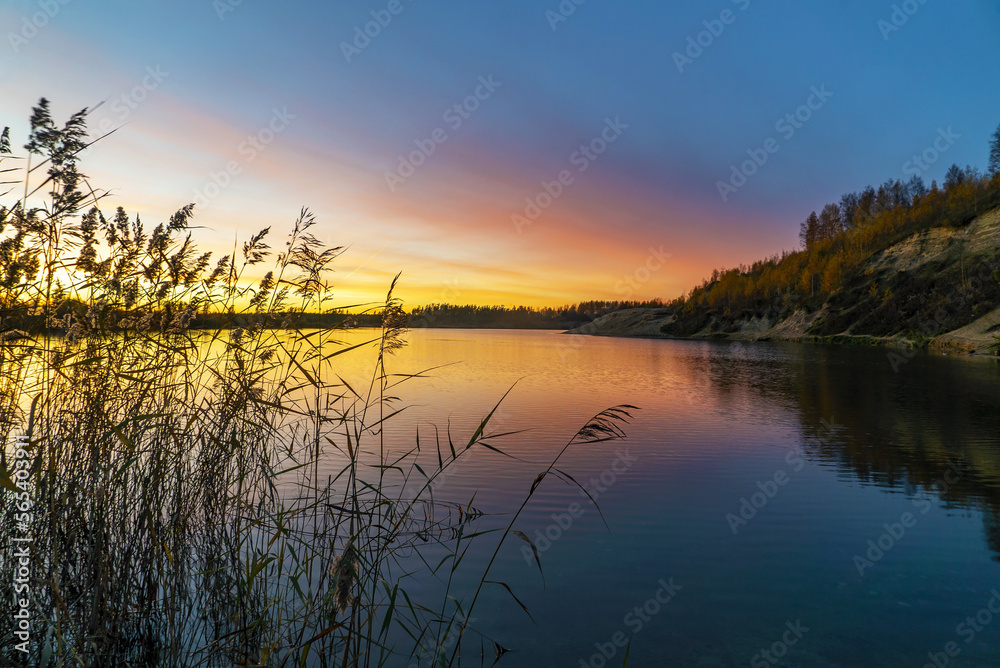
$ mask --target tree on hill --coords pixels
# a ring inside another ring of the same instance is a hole
[[[841,197],[840,207],[842,223],[845,230],[853,227],[855,223],[855,219],[858,215],[860,203],[860,196],[856,193],[846,193]]]
[[[837,204],[827,204],[822,210],[819,216],[819,225],[820,235],[822,239],[832,239],[838,235],[843,229],[840,209]]]
[[[816,242],[820,237],[820,225],[819,218],[814,210],[800,226],[799,238],[803,248],[808,249],[812,248]]]
[[[927,192],[927,188],[920,176],[914,175],[906,185],[908,197],[912,200],[915,197],[923,197]]]
[[[945,189],[949,190],[963,183],[966,178],[966,174],[964,170],[956,164],[952,164],[946,173],[944,185]]]
[[[988,168],[990,175],[995,176],[1000,174],[1000,125],[998,125],[997,129],[993,135],[990,144],[990,148]]]

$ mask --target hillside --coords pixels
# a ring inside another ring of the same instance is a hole
[[[734,303],[712,303],[710,296],[721,284],[723,274],[692,292],[692,297],[672,303],[668,309],[621,310],[569,331],[573,334],[678,338],[703,338],[923,345],[983,353],[994,351],[1000,332],[1000,208],[994,208],[964,224],[937,225],[912,234],[883,249],[872,252],[838,285],[811,301],[810,295],[789,291],[770,299],[733,308]],[[778,260],[771,269],[778,271],[782,264],[801,263],[808,250]],[[754,269],[738,271],[746,286],[753,286]],[[755,268],[758,279],[765,269]]]

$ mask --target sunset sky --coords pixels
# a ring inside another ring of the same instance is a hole
[[[343,303],[380,298],[394,273],[404,272],[399,293],[409,306],[437,302],[552,306],[589,299],[675,298],[720,266],[731,266],[796,247],[799,221],[843,193],[920,172],[929,185],[953,163],[986,166],[988,138],[1000,121],[1000,9],[995,2],[770,1],[652,2],[598,0],[459,2],[396,0],[279,3],[248,0],[113,1],[109,0],[4,0],[0,5],[0,126],[11,125],[14,145],[24,145],[31,105],[48,96],[60,124],[74,111],[106,101],[92,116],[92,128],[122,128],[89,151],[82,164],[95,186],[113,190],[107,204],[124,206],[152,225],[193,201],[201,248],[225,253],[253,232],[271,225],[276,247],[303,205],[315,212],[323,241],[350,247],[338,262],[336,281]],[[734,188],[732,168],[756,156],[768,159]],[[928,151],[938,159],[920,168],[907,161]],[[526,199],[548,207],[534,213]]]

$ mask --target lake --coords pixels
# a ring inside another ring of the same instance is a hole
[[[519,461],[477,447],[436,488],[436,498],[473,503],[487,513],[511,513],[554,454],[592,414],[619,403],[638,406],[625,441],[571,448],[561,467],[594,492],[607,523],[580,491],[553,478],[545,480],[516,527],[533,538],[540,552],[545,584],[525,542],[510,538],[490,576],[509,583],[535,619],[534,624],[502,587],[488,587],[473,613],[473,625],[509,649],[499,666],[621,666],[629,642],[629,666],[1000,666],[1000,498],[1000,366],[995,359],[919,354],[892,364],[890,349],[769,343],[646,340],[573,337],[550,331],[417,330],[407,333],[409,344],[389,362],[390,371],[405,373],[455,363],[400,386],[400,403],[411,406],[386,429],[390,440],[411,444],[417,427],[425,444],[448,429],[462,442],[512,385],[490,431],[527,430],[494,443]],[[496,538],[480,537],[458,573],[460,593],[478,580]],[[414,579],[406,585],[416,593],[434,591],[434,584]],[[503,526],[508,517],[487,515],[479,528]]]

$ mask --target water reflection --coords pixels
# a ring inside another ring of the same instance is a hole
[[[544,622],[532,629],[499,595],[487,625],[500,638],[516,638],[523,655],[571,666],[595,652],[591,636],[610,636],[622,627],[622,613],[649,597],[648,584],[669,575],[687,587],[636,640],[632,654],[637,665],[659,665],[668,654],[672,665],[703,665],[710,656],[727,665],[747,665],[756,651],[787,621],[807,616],[816,628],[802,641],[797,665],[922,665],[919,638],[949,640],[956,622],[977,609],[995,574],[982,566],[1000,553],[1000,410],[1000,369],[995,360],[916,355],[894,372],[886,349],[761,343],[657,341],[589,338],[568,344],[555,332],[414,332],[413,346],[396,361],[405,368],[461,361],[440,378],[414,386],[418,421],[457,424],[479,405],[485,409],[514,382],[520,380],[506,407],[508,425],[531,430],[505,445],[530,465],[478,454],[439,492],[457,501],[475,497],[487,510],[505,512],[518,502],[541,461],[590,413],[623,401],[642,406],[627,443],[639,460],[600,500],[611,534],[593,510],[576,520],[542,556],[548,576],[546,593],[531,591],[532,568],[512,546],[496,577],[521,584],[518,592]],[[780,468],[790,470],[784,457],[801,446],[808,463],[736,537],[724,518]],[[896,549],[860,577],[852,559],[915,502],[929,509]],[[520,528],[531,536],[546,529],[574,498],[563,487],[543,488]],[[575,452],[566,464],[579,480],[590,480],[606,469],[615,454],[598,448]],[[978,648],[984,662],[1000,657],[995,650]],[[605,581],[611,572],[614,586],[593,588],[587,582]],[[985,527],[986,539],[976,536],[975,522]]]
[[[924,353],[894,372],[886,350],[808,347],[792,358],[798,363],[755,383],[763,395],[794,403],[801,419],[807,455],[821,461],[835,463],[838,469],[861,482],[913,494],[920,491],[935,495],[946,508],[982,510],[986,538],[996,560],[1000,560],[1000,454],[997,443],[1000,436],[1000,366],[995,359],[956,359]],[[832,436],[822,425],[836,423]]]
[[[655,463],[664,460],[701,460],[716,455],[735,458],[758,451],[762,443],[801,444],[809,460],[835,468],[843,478],[912,495],[921,491],[935,495],[946,508],[982,510],[987,542],[1000,560],[1000,363],[995,359],[952,357],[920,353],[894,370],[889,358],[894,349],[769,343],[660,341],[587,338],[567,344],[561,334],[550,332],[423,331],[411,332],[411,345],[396,362],[404,369],[424,368],[457,361],[458,365],[412,387],[415,412],[395,433],[400,443],[412,441],[414,424],[451,424],[458,429],[471,427],[513,383],[519,384],[500,412],[507,426],[531,430],[505,446],[509,451],[530,461],[544,461],[548,449],[573,432],[589,414],[625,401],[643,407],[630,442],[648,455],[643,465],[669,480],[670,470]],[[468,490],[491,488],[504,497],[504,484],[515,484],[533,469],[493,459],[485,466],[468,465]],[[576,460],[586,470],[602,471],[608,455],[596,450],[576,453]],[[962,473],[954,482],[940,485],[952,466]]]

